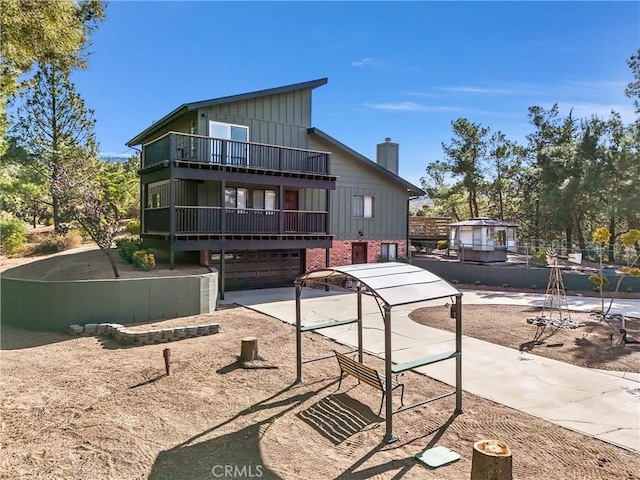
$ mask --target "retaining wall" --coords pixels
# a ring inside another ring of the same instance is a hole
[[[0,282],[1,308],[1,321],[31,330],[66,331],[70,324],[105,323],[126,324],[209,313],[216,310],[218,295],[218,271],[204,275],[71,281],[43,281],[19,279],[3,276]]]
[[[493,264],[482,265],[459,262],[442,261],[417,257],[412,257],[412,263],[437,275],[450,282],[454,280],[464,284],[473,284],[477,282],[481,285],[498,286],[505,284],[511,287],[524,288],[531,288],[535,285],[537,289],[544,291],[548,283],[551,268],[522,267]],[[593,283],[588,280],[588,275],[566,271],[562,271],[562,277],[565,289],[576,291],[591,291],[594,287]],[[625,276],[622,281],[620,291],[625,292],[627,288],[631,288],[632,292],[636,293],[640,292],[640,277],[631,277]],[[618,275],[604,275],[609,281],[609,285],[603,290],[613,292],[619,279]]]

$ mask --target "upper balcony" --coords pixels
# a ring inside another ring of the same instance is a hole
[[[173,132],[169,132],[161,137],[143,146],[142,163],[142,170],[158,166],[174,165],[184,167],[227,169],[241,170],[249,172],[260,171],[295,172],[301,174],[330,176],[330,154],[326,152],[300,149],[280,146],[230,140]]]

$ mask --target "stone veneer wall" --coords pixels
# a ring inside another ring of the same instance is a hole
[[[2,321],[25,329],[52,331],[66,331],[70,324],[87,324],[113,322],[125,324],[210,313],[216,310],[218,295],[218,272],[200,275],[183,276],[131,278],[73,281],[42,281],[11,278],[9,270],[6,276],[2,275],[0,286]]]
[[[352,243],[365,243],[356,241],[333,241],[333,246],[330,250],[330,266],[342,266],[351,264],[352,252]],[[367,244],[367,263],[378,263],[381,250],[381,244],[392,243],[397,244],[397,255],[399,258],[407,256],[406,241],[390,240],[370,240],[366,242]],[[306,271],[310,271],[325,268],[325,249],[306,249]]]

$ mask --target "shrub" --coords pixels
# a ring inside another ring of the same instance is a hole
[[[597,291],[602,287],[603,288],[609,285],[609,281],[607,277],[603,276],[595,275],[590,275],[588,278],[590,282],[594,283],[594,290]]]
[[[134,266],[141,268],[146,271],[147,271],[155,267],[155,258],[153,254],[149,253],[145,250],[138,250],[133,253],[132,258]]]
[[[140,235],[141,228],[140,223],[138,220],[132,220],[127,223],[127,224],[125,228],[126,232],[130,234],[135,236]]]
[[[478,280],[477,279],[474,283],[474,285],[481,285],[481,282]]]
[[[533,290],[537,290],[537,285],[535,284],[533,284],[529,287]]]
[[[541,250],[530,256],[529,263],[531,266],[538,267],[546,267],[548,263],[547,258],[547,254],[545,251]]]
[[[133,263],[133,256],[135,252],[141,250],[141,245],[142,241],[140,239],[130,238],[120,238],[115,241],[116,246],[118,249],[120,255],[123,259],[129,263]]]
[[[55,253],[75,248],[81,245],[83,241],[81,233],[76,230],[69,230],[68,232],[62,235],[51,232],[37,237],[36,236],[38,245],[35,247],[34,252],[38,254],[46,254]]]
[[[449,241],[447,240],[439,240],[437,243],[437,249],[442,250],[447,249],[449,245]]]
[[[631,287],[627,287],[626,290],[627,293],[631,293],[633,292],[633,288],[630,286]]]
[[[8,255],[18,254],[25,246],[27,242],[27,229],[24,223],[16,217],[8,213],[2,213],[0,217],[0,248],[3,254]]]
[[[454,285],[459,284],[459,280],[455,279],[452,279],[450,283]]]

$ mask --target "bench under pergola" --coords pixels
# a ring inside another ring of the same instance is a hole
[[[386,431],[384,439],[388,443],[396,440],[393,434],[393,414],[451,395],[456,394],[456,415],[462,412],[462,293],[440,277],[416,266],[403,263],[389,262],[385,263],[362,264],[325,268],[305,273],[295,280],[296,294],[296,313],[297,383],[302,382],[302,333],[346,324],[357,323],[358,333],[358,359],[362,364],[363,356],[362,309],[362,295],[369,295],[374,297],[378,304],[384,323],[385,385],[392,385],[392,375],[449,359],[456,358],[456,380],[455,391],[393,410],[392,401],[392,389],[388,388],[385,392]],[[451,298],[451,316],[456,319],[455,350],[396,364],[392,363],[392,311],[393,307],[443,298]],[[335,321],[310,325],[302,325],[302,313],[301,296],[302,288],[310,285],[344,288],[357,292],[357,317],[353,319]]]

